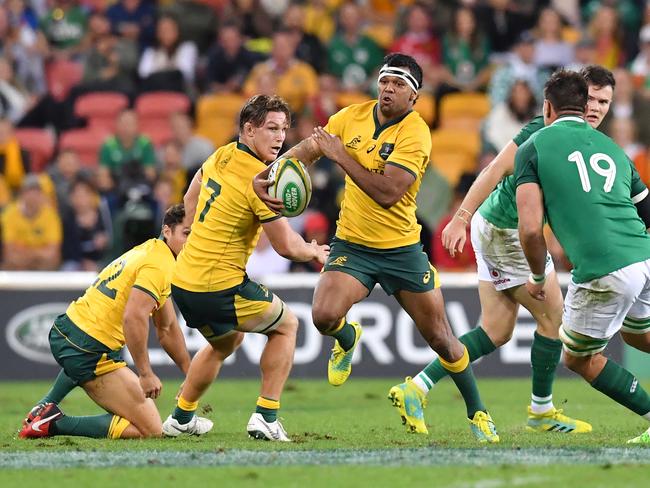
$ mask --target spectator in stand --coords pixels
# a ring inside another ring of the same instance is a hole
[[[559,67],[563,67],[568,66],[573,63],[575,58],[573,47],[562,38],[562,20],[557,12],[552,8],[545,8],[540,13],[535,31],[535,63],[541,67],[553,70]]]
[[[138,69],[139,76],[143,79],[144,90],[172,90],[184,92],[187,87],[192,87],[195,79],[195,74],[198,52],[195,44],[190,41],[182,41],[177,21],[173,16],[165,14],[159,17],[156,24],[156,42],[154,46],[146,48],[141,57]]]
[[[441,271],[474,271],[476,268],[476,260],[473,247],[470,245],[466,245],[463,253],[456,253],[454,258],[447,252],[442,244],[442,232],[446,225],[451,221],[476,177],[474,174],[464,173],[461,177],[455,189],[449,213],[440,220],[434,234],[432,243],[433,261],[436,268]],[[470,226],[466,226],[466,236],[467,242],[471,242]]]
[[[87,16],[83,8],[79,6],[77,0],[53,0],[52,7],[40,23],[39,40],[40,46],[56,59],[71,59],[77,57],[83,47],[83,41],[87,26]]]
[[[338,107],[337,98],[339,94],[339,83],[337,78],[330,74],[321,74],[318,79],[319,87],[317,94],[309,102],[308,110],[314,122],[310,131],[316,126],[319,125],[324,127],[327,123],[330,116],[337,112],[341,108]],[[296,125],[300,124],[302,120],[298,120]],[[296,143],[303,139],[296,140]],[[309,133],[305,135],[308,137]]]
[[[441,46],[438,38],[434,32],[432,19],[429,11],[425,4],[416,2],[408,10],[406,16],[406,31],[391,44],[389,51],[394,53],[399,52],[412,56],[422,68],[424,77],[424,83],[429,86],[436,85],[436,71],[442,60]]]
[[[650,169],[648,166],[647,147],[642,144],[637,138],[637,131],[633,120],[629,118],[616,118],[611,125],[612,139],[623,149],[630,160],[634,163],[641,178],[645,182],[650,182]]]
[[[256,64],[247,79],[243,88],[244,95],[248,97],[258,93],[264,93],[260,88],[260,82],[269,82],[275,86],[275,93],[287,101],[293,113],[301,113],[307,102],[318,92],[318,79],[315,70],[308,64],[295,58],[295,46],[293,34],[285,29],[281,29],[274,33],[270,60]],[[264,79],[269,76],[269,80]]]
[[[475,91],[485,86],[490,77],[490,69],[488,63],[490,51],[487,39],[479,29],[472,9],[466,8],[460,8],[455,13],[452,26],[443,39],[443,51],[444,67],[442,73],[442,79],[445,85],[440,87],[440,95],[452,91]]]
[[[650,23],[642,28],[639,34],[639,41],[640,51],[639,53],[630,66],[631,72],[634,78],[635,86],[641,89],[650,95]]]
[[[328,45],[336,29],[335,20],[335,3],[328,0],[311,0],[310,2],[306,2],[304,6],[305,10],[305,31],[317,36],[324,45]]]
[[[29,155],[20,145],[14,134],[14,129],[10,120],[6,118],[0,118],[0,184],[4,185],[12,193],[17,192],[22,186],[24,176],[30,171],[30,160]]]
[[[107,204],[100,196],[91,180],[83,177],[77,177],[70,187],[70,207],[62,212],[63,231],[63,244],[62,248],[63,262],[62,269],[67,270],[97,271],[106,252],[111,242],[111,219]]]
[[[516,80],[513,84],[507,101],[494,106],[484,122],[483,127],[484,138],[486,146],[483,151],[489,151],[497,153],[503,149],[509,141],[513,139],[526,124],[536,115],[538,106],[537,102],[527,82],[523,80]]]
[[[3,257],[2,268],[6,270],[56,270],[59,266],[61,259],[61,252],[62,232],[60,219],[56,211],[49,202],[42,189],[38,175],[31,174],[26,176],[23,182],[18,199],[5,208],[0,218],[3,250]]]
[[[597,63],[611,70],[623,64],[625,60],[625,54],[623,44],[623,32],[622,27],[619,22],[617,11],[612,7],[605,5],[601,5],[596,12],[589,24],[588,29],[590,35],[595,41],[597,54],[596,59]]]
[[[153,194],[154,203],[156,211],[155,212],[155,222],[161,222],[166,210],[172,206],[176,202],[174,198],[174,182],[166,177],[159,177],[154,185]]]
[[[325,50],[319,39],[315,35],[305,32],[305,6],[295,3],[290,5],[284,13],[282,19],[284,27],[292,33],[296,46],[296,57],[301,60],[309,64],[319,73],[323,72],[325,68],[326,62]]]
[[[543,87],[549,75],[548,71],[537,66],[534,62],[535,48],[534,44],[535,40],[530,32],[524,31],[521,35],[511,54],[509,55],[506,63],[498,68],[492,76],[489,88],[489,94],[492,107],[507,100],[511,87],[515,80],[525,80],[528,84],[538,100],[543,100]]]
[[[104,174],[99,178],[104,182],[113,181],[113,186],[117,181],[125,186],[124,190],[128,190],[128,187],[137,182],[128,180],[130,179],[142,183],[142,175],[151,185],[156,179],[156,158],[154,148],[149,138],[139,132],[137,114],[132,110],[128,109],[121,112],[116,121],[116,130],[114,135],[110,137],[102,144],[99,154],[99,161],[100,165],[98,171]],[[110,188],[102,188],[103,191]]]
[[[330,241],[330,224],[326,215],[319,211],[310,210],[305,217],[303,231],[303,235],[306,242],[312,242],[314,241],[320,245],[328,244]],[[309,262],[290,262],[290,272],[310,272],[319,273],[323,265],[314,260]]]
[[[62,149],[59,153],[54,163],[47,170],[47,174],[51,181],[54,187],[57,200],[57,204],[60,211],[70,206],[70,196],[72,184],[79,176],[83,174],[78,154],[72,149]]]
[[[225,8],[222,14],[222,18],[227,19],[239,19],[242,25],[241,32],[245,38],[251,40],[263,38],[270,38],[273,34],[273,22],[271,17],[261,5],[259,0],[231,0]]]
[[[110,22],[112,31],[115,34],[138,44],[140,49],[144,49],[152,44],[154,40],[155,28],[156,8],[154,2],[139,0],[122,0],[117,2],[107,9],[106,14]]]
[[[487,0],[486,5],[478,6],[476,16],[479,20],[483,29],[487,36],[492,51],[498,59],[506,56],[516,43],[521,33],[533,26],[533,21],[530,16],[518,11],[516,2],[512,0]]]
[[[9,119],[13,123],[17,123],[23,116],[28,108],[33,102],[32,97],[23,89],[17,83],[14,74],[13,68],[8,58],[0,57],[0,117]]]
[[[363,21],[361,8],[354,2],[348,1],[339,8],[339,22],[342,30],[333,38],[328,47],[328,71],[339,79],[344,90],[365,92],[376,83],[374,72],[379,66],[383,58],[384,52],[375,41],[362,33],[362,25]]]
[[[161,159],[162,167],[160,178],[167,179],[173,183],[171,201],[171,205],[183,202],[183,197],[188,185],[188,172],[182,167],[182,149],[181,145],[174,141],[169,141],[163,146]]]
[[[194,133],[192,120],[189,115],[181,112],[176,112],[170,116],[170,126],[172,133],[172,141],[180,147],[182,158],[182,167],[193,175],[196,171],[215,150],[213,143],[209,140]]]
[[[219,30],[217,43],[212,48],[208,54],[208,61],[206,79],[209,90],[215,92],[236,92],[240,91],[244,81],[255,64],[261,60],[261,56],[248,50],[243,44],[244,40],[238,23],[230,21],[223,24]]]
[[[576,43],[574,53],[574,62],[565,68],[574,71],[579,71],[583,68],[589,65],[596,64],[596,53],[595,44],[593,40],[587,37],[581,39]]]

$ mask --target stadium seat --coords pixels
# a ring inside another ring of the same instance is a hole
[[[362,92],[356,91],[344,91],[337,94],[336,99],[336,104],[339,110],[353,104],[363,103],[374,99],[367,94]]]
[[[167,142],[172,139],[173,136],[168,117],[160,119],[145,119],[140,122],[139,127],[139,131],[149,137],[155,147],[159,147],[163,145]]]
[[[32,128],[15,129],[15,135],[19,142],[20,146],[28,152],[30,156],[30,170],[37,173],[43,171],[52,159],[54,153],[55,143],[55,136],[49,131],[44,129]]]
[[[74,108],[75,116],[87,119],[87,127],[92,129],[97,128],[113,132],[115,120],[118,114],[130,104],[127,96],[121,93],[115,92],[94,92],[81,95],[76,99]]]
[[[435,100],[432,94],[421,92],[420,93],[417,100],[414,106],[414,110],[418,112],[429,126],[432,126],[435,116]]]
[[[224,145],[237,133],[237,126],[239,113],[242,107],[245,102],[245,98],[236,94],[223,93],[203,96],[197,101],[196,116],[196,133],[210,140],[217,147]]]
[[[83,65],[76,62],[64,60],[49,62],[46,67],[46,79],[49,93],[56,101],[63,101],[67,96],[71,88],[81,82],[83,75]]]
[[[439,127],[453,129],[478,130],[483,120],[488,114],[490,110],[490,102],[487,95],[480,93],[453,93],[444,96],[440,102],[439,115]]]
[[[61,149],[70,149],[76,151],[83,166],[90,168],[96,168],[99,163],[99,151],[101,146],[104,141],[110,134],[106,131],[99,129],[75,129],[65,132],[61,135],[59,145]]]
[[[175,92],[170,92],[159,91],[141,94],[136,100],[135,105],[135,109],[139,117],[140,121],[147,118],[152,119],[168,118],[173,112],[188,112],[191,104],[190,98],[181,93]]]
[[[432,141],[431,162],[435,169],[447,179],[451,187],[455,187],[459,180],[461,175],[466,172],[475,172],[477,168],[477,162],[480,149],[480,134],[474,131],[470,131],[453,129],[439,129],[431,132]]]

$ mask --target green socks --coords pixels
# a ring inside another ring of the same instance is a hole
[[[338,342],[345,352],[349,350],[354,346],[354,344],[356,337],[356,332],[353,326],[350,323],[346,322],[341,329],[332,335]]]
[[[595,378],[591,384],[592,387],[608,396],[618,403],[626,407],[639,415],[646,417],[650,412],[650,398],[647,393],[632,374],[612,360],[608,360],[605,366],[599,375]]]
[[[465,346],[463,356],[455,362],[449,363],[441,359],[440,360],[441,365],[445,368],[461,394],[466,404],[468,418],[472,419],[477,411],[486,411],[479,394],[476,384],[469,358],[469,352]]]
[[[257,400],[255,412],[261,414],[266,422],[276,422],[278,413],[280,406],[280,401],[271,399],[265,397],[259,396]]]
[[[177,405],[172,415],[173,418],[177,420],[181,424],[186,424],[191,421],[194,416],[199,404],[198,400],[193,402],[187,400],[180,394],[177,401]]]
[[[63,369],[62,369],[56,378],[50,390],[38,403],[39,404],[53,403],[58,404],[65,398],[69,392],[77,386],[76,382],[67,376]]]
[[[543,336],[535,332],[531,352],[532,380],[532,393],[531,410],[535,413],[543,413],[554,407],[552,401],[552,388],[556,369],[561,357],[562,345],[560,339],[551,339]]]
[[[109,429],[113,421],[114,415],[110,414],[102,414],[104,415],[86,416],[64,416],[52,424],[50,431],[52,435],[63,435],[78,436],[96,438],[107,438],[109,434]]]
[[[458,338],[465,345],[469,354],[469,360],[471,362],[494,351],[496,347],[481,327],[478,327]],[[413,380],[425,394],[443,377],[447,376],[448,372],[442,365],[439,359],[435,359],[424,368]]]

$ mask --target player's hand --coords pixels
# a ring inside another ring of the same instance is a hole
[[[315,259],[321,264],[325,264],[326,261],[329,255],[330,249],[330,245],[319,245],[315,239],[309,244],[316,250],[316,255]]]
[[[155,399],[160,395],[162,388],[162,384],[159,378],[153,373],[145,374],[139,376],[140,385],[145,395],[145,397]]]
[[[317,144],[324,156],[334,161],[339,161],[347,155],[344,145],[338,137],[330,134],[324,130],[321,126],[314,128],[312,138]]]
[[[544,289],[544,282],[537,284],[532,283],[531,281],[527,281],[525,285],[527,290],[532,297],[540,301],[544,301],[546,297]]]
[[[466,224],[458,218],[454,217],[445,227],[442,232],[441,239],[443,246],[449,253],[453,258],[456,252],[462,253],[466,240]]]
[[[266,169],[254,176],[252,184],[254,192],[262,201],[268,207],[275,212],[280,213],[284,207],[282,199],[272,198],[268,192],[268,187],[275,181],[268,179],[268,176],[272,166],[270,163]]]

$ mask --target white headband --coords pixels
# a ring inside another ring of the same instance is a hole
[[[419,85],[417,81],[413,75],[409,71],[399,67],[384,65],[379,72],[378,81],[387,76],[394,76],[399,78],[406,82],[411,89],[417,94],[418,93]]]

